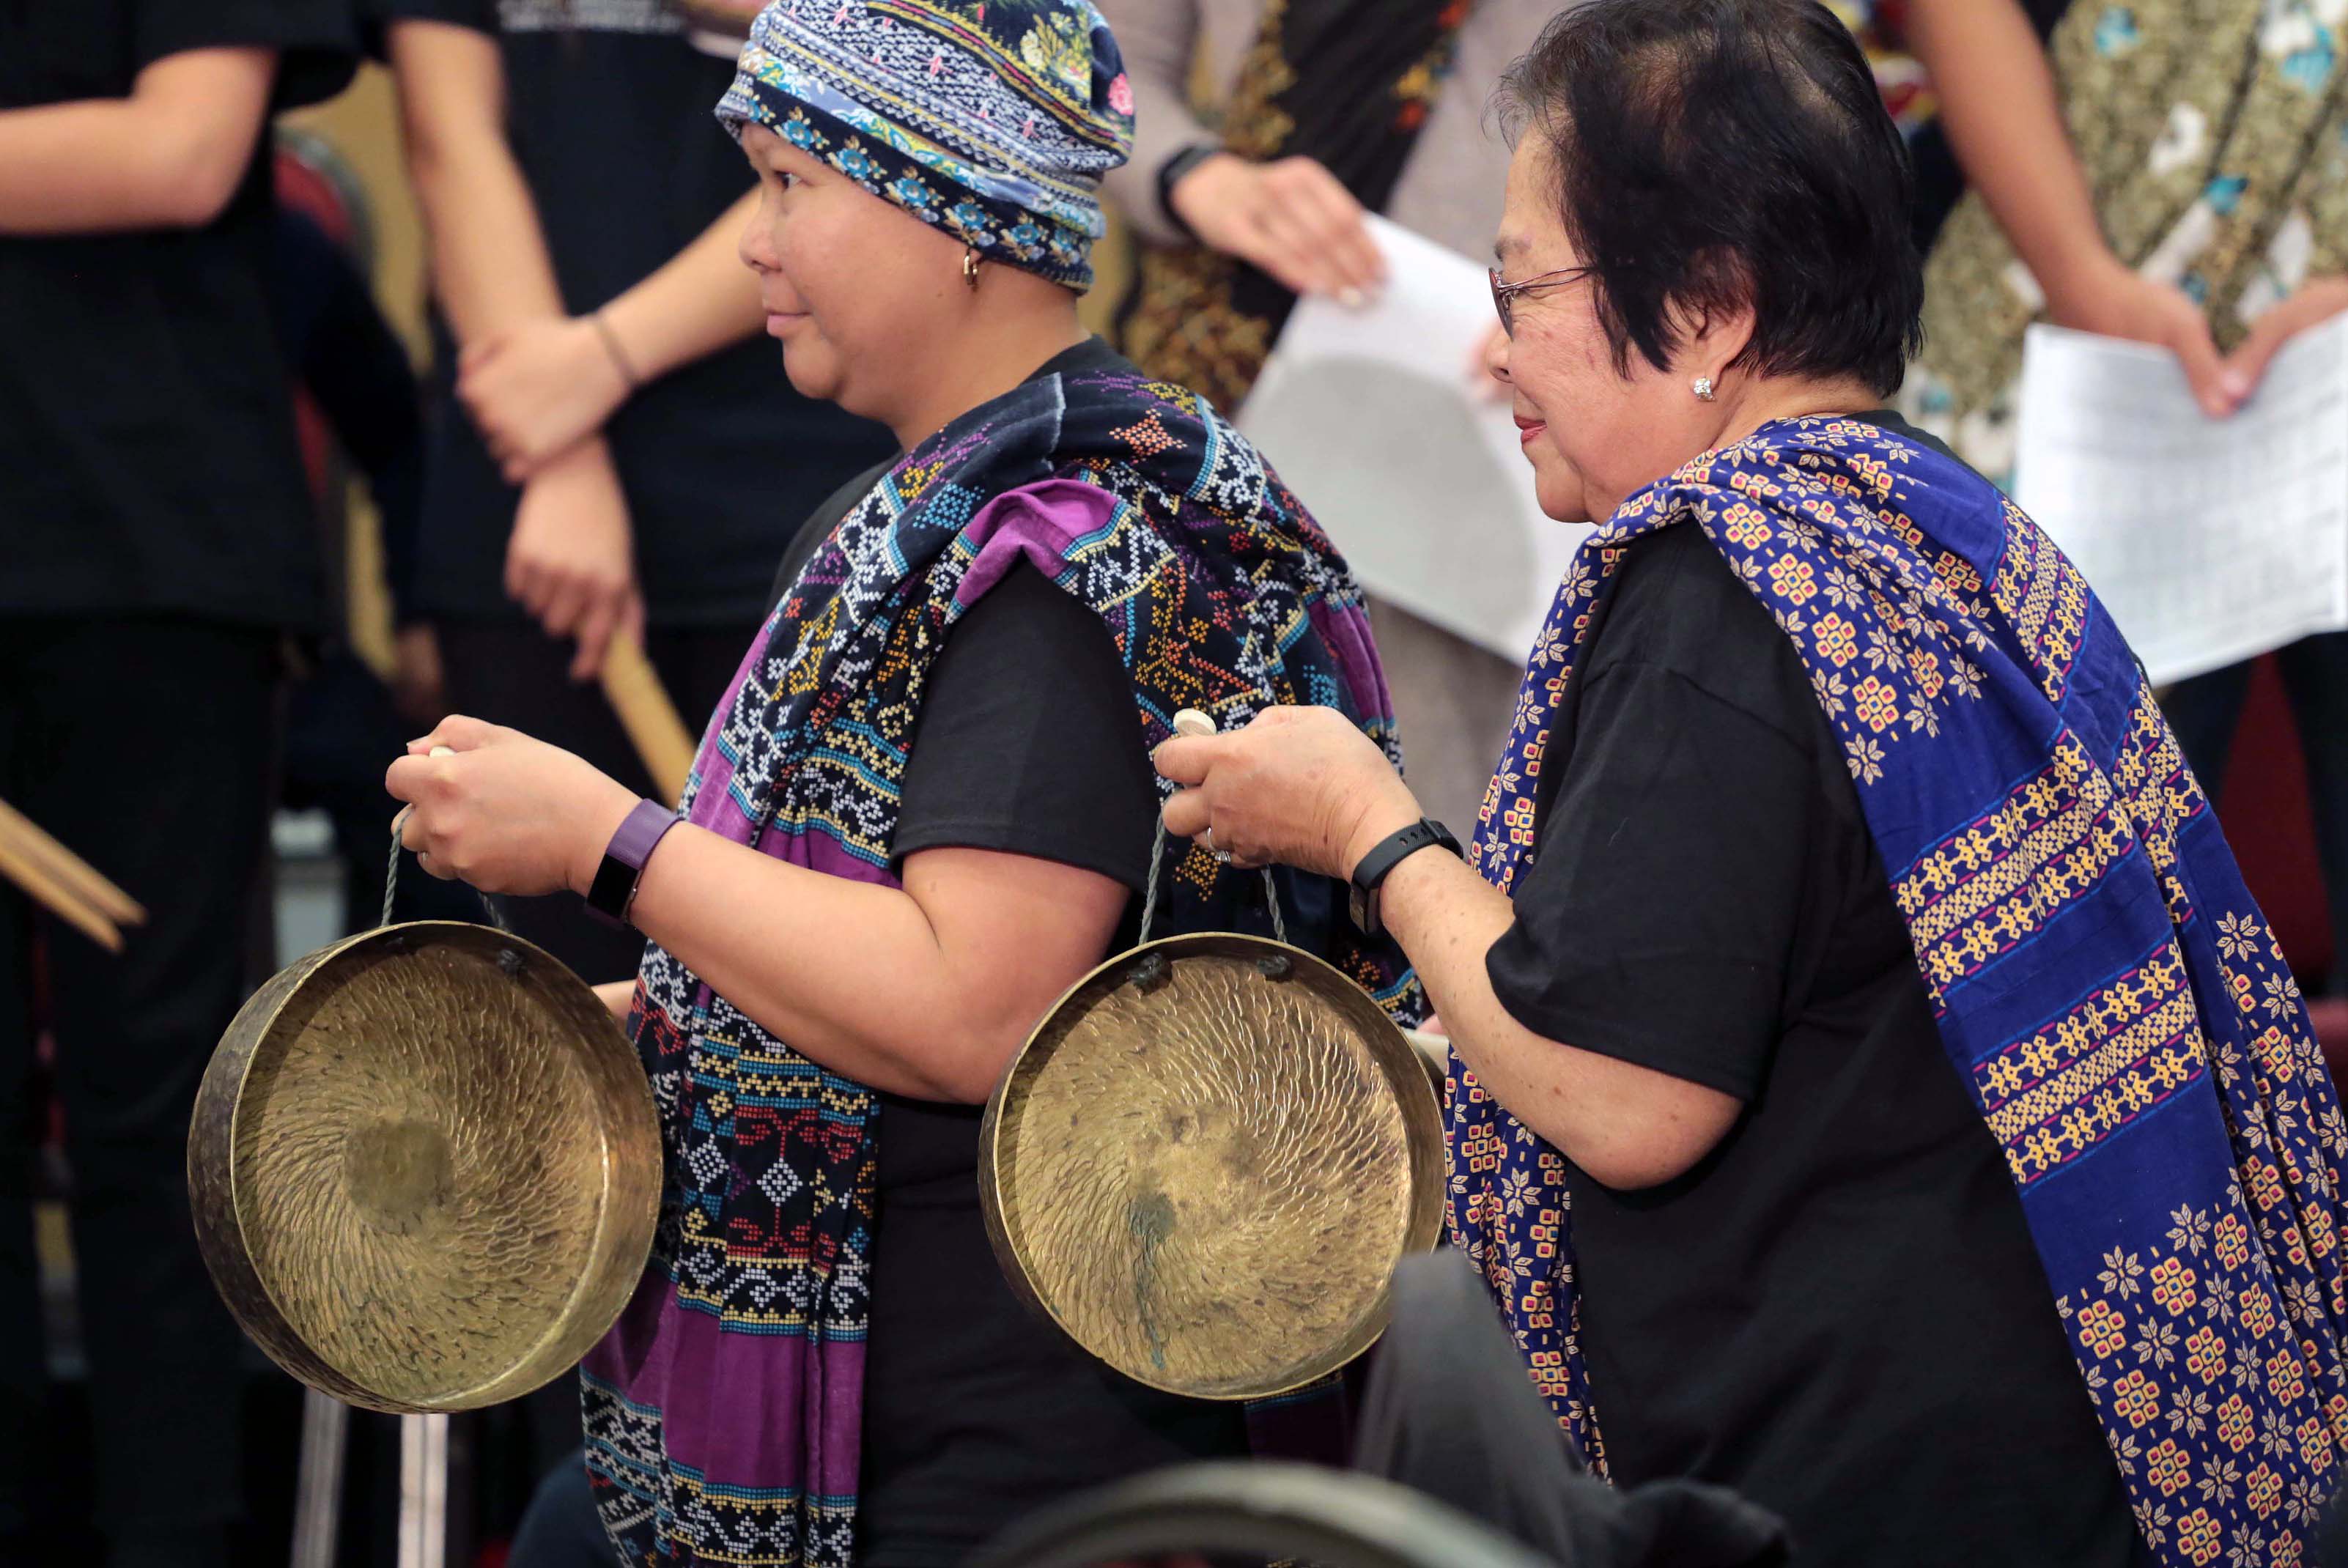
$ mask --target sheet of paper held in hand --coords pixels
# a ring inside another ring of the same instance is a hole
[[[2250,401],[2230,420],[2210,421],[2193,401],[2181,368],[2166,350],[2041,325],[2028,333],[2021,395],[2014,497],[2079,567],[2158,684],[2222,667],[2318,631],[2348,629],[2348,316],[2287,343]]]
[[[1389,282],[1375,304],[1355,311],[1317,296],[1299,303],[1237,422],[1327,530],[1366,590],[1513,661],[1526,659],[1574,550],[1590,529],[1549,520],[1537,507],[1531,473],[1507,402],[1480,402],[1468,370],[1495,318],[1483,267],[1383,219],[1368,220],[1388,263]]]

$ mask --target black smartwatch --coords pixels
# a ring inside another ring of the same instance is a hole
[[[1461,852],[1457,839],[1439,823],[1428,818],[1424,819],[1388,836],[1365,854],[1352,874],[1349,894],[1349,912],[1354,924],[1367,937],[1383,935],[1379,894],[1381,884],[1399,863],[1421,849],[1439,845],[1457,856]]]

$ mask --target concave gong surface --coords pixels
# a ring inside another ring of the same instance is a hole
[[[510,980],[487,950],[448,944],[380,952],[359,967],[328,965],[304,985],[256,1053],[238,1104],[233,1153],[239,1219],[254,1269],[289,1326],[320,1358],[368,1390],[398,1403],[447,1407],[510,1372],[561,1326],[566,1307],[593,1273],[606,1194],[607,1112],[580,1056],[579,1034],[537,987]]]
[[[1272,1392],[1317,1377],[1366,1348],[1383,1327],[1389,1279],[1406,1250],[1432,1244],[1437,1198],[1415,1184],[1412,1141],[1394,1074],[1382,1066],[1365,1034],[1361,1008],[1387,1030],[1421,1099],[1420,1181],[1439,1138],[1432,1096],[1396,1032],[1357,991],[1358,1009],[1329,992],[1348,983],[1322,966],[1274,981],[1241,952],[1177,957],[1152,988],[1097,979],[1077,989],[1019,1059],[1003,1090],[994,1150],[1000,1222],[1028,1287],[1060,1325],[1098,1358],[1153,1388],[1225,1399]]]

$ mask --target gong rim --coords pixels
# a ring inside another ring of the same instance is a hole
[[[1318,956],[1280,942],[1233,933],[1193,933],[1159,938],[1117,954],[1078,979],[1047,1011],[1005,1067],[986,1103],[980,1129],[978,1171],[982,1212],[991,1246],[1015,1295],[1097,1362],[1146,1387],[1178,1397],[1229,1403],[1276,1397],[1311,1386],[1352,1362],[1378,1341],[1392,1314],[1392,1283],[1381,1283],[1367,1308],[1356,1315],[1345,1331],[1282,1377],[1241,1387],[1209,1389],[1148,1375],[1094,1348],[1038,1279],[1018,1220],[1004,1201],[1006,1107],[1037,1053],[1055,1048],[1096,1004],[1128,984],[1136,968],[1156,958],[1169,966],[1187,958],[1284,959],[1292,966],[1286,983],[1302,982],[1319,998],[1334,1004],[1353,1040],[1365,1050],[1400,1112],[1409,1192],[1398,1258],[1433,1250],[1441,1238],[1446,1195],[1441,1106],[1419,1053],[1368,992]]]
[[[464,922],[423,920],[374,929],[327,946],[278,972],[249,999],[221,1040],[201,1080],[188,1146],[188,1174],[200,1251],[231,1313],[264,1352],[298,1380],[352,1405],[392,1414],[452,1413],[502,1402],[542,1387],[571,1368],[616,1320],[639,1285],[654,1236],[662,1177],[657,1112],[637,1052],[593,990],[551,955],[518,936]],[[302,999],[357,977],[386,958],[416,956],[444,948],[504,967],[512,983],[527,986],[560,1028],[560,1044],[578,1063],[594,1115],[597,1184],[593,1222],[583,1243],[587,1265],[547,1327],[499,1368],[429,1398],[407,1398],[372,1383],[366,1369],[343,1365],[310,1340],[257,1256],[252,1173],[238,1157],[256,1070],[283,1059],[317,1005],[296,1016]]]

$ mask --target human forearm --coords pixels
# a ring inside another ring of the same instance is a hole
[[[389,50],[399,84],[409,172],[425,220],[434,294],[461,344],[469,344],[524,321],[562,315],[565,308],[530,190],[505,137],[502,67],[494,41],[468,28],[431,22],[405,22],[392,27]]]
[[[461,358],[458,391],[510,481],[520,483],[603,426],[639,385],[756,333],[764,321],[754,276],[737,259],[735,235],[750,216],[755,192],[737,202],[670,261],[589,317],[550,316],[529,320],[469,343]]]
[[[564,306],[525,182],[509,157],[477,149],[450,150],[412,164],[415,190],[427,223],[433,294],[460,344],[481,341],[500,330],[526,321],[562,315]]]
[[[264,119],[277,58],[273,50],[238,47],[196,50],[165,58],[143,69],[127,97],[87,99],[0,111],[0,234],[52,235],[201,227],[218,217],[243,179]]]
[[[1107,879],[1019,856],[965,850],[930,851],[908,863],[906,889],[856,882],[795,866],[695,827],[674,828],[646,866],[631,919],[762,1028],[832,1071],[889,1092],[971,1103],[983,1102],[1005,1064],[1055,999],[1100,957],[1125,895]],[[940,859],[956,867],[956,886],[942,890],[920,862]]]
[[[2059,314],[2066,302],[2095,289],[2116,265],[2101,232],[2091,191],[2069,138],[2054,77],[2038,35],[2017,0],[1910,0],[1906,41],[1932,77],[1948,136],[1968,178]]]
[[[1736,1112],[1734,1099],[1661,1073],[1545,1038],[1515,1020],[1496,994],[1485,962],[1490,949],[1515,922],[1511,901],[1452,856],[1423,851],[1396,866],[1381,890],[1385,918],[1412,962],[1463,1063],[1505,1108],[1595,1179],[1623,1190],[1655,1184],[1681,1173],[1715,1143]]]
[[[755,276],[737,256],[737,236],[757,207],[757,191],[749,190],[675,257],[604,306],[600,314],[620,344],[629,370],[638,380],[650,381],[757,333],[765,323]]]

